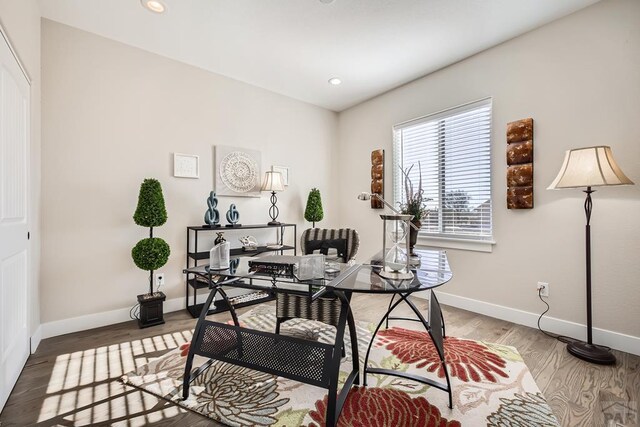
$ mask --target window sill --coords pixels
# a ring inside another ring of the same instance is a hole
[[[497,243],[494,241],[490,241],[472,240],[451,238],[418,236],[417,246],[425,246],[443,248],[466,250],[491,253],[493,249],[493,246]]]

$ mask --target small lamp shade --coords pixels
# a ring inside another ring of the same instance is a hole
[[[568,150],[566,152],[563,164],[557,176],[547,189],[554,189],[586,187],[634,184],[621,170],[613,158],[612,152],[610,146],[598,146]]]
[[[281,173],[273,171],[267,171],[260,191],[264,191],[277,192],[284,191],[284,187]]]

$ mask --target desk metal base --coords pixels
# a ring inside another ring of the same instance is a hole
[[[206,320],[207,312],[217,293],[228,303],[228,297],[222,288],[224,282],[213,285],[195,328],[185,367],[183,382],[183,398],[188,399],[190,383],[216,360],[272,374],[328,389],[327,426],[335,426],[351,387],[359,384],[359,362],[357,338],[355,324],[349,303],[351,292],[333,290],[333,295],[341,300],[341,308],[334,345],[240,327],[233,304],[229,304],[233,325]],[[353,366],[339,394],[337,390],[345,328],[349,326]],[[192,373],[194,355],[204,356],[209,360]]]
[[[424,317],[413,303],[408,298],[412,293],[398,293],[399,299],[394,302],[396,293],[389,306],[388,310],[378,324],[370,340],[365,358],[363,370],[363,385],[367,386],[367,373],[395,376],[412,380],[435,387],[448,393],[449,408],[452,408],[452,390],[448,370],[445,362],[443,341],[444,335],[444,326],[443,317],[439,303],[433,291],[431,291],[429,313],[429,323]],[[373,368],[368,368],[368,359],[377,334],[384,323],[388,324],[389,318],[396,319],[419,321],[424,326],[434,344],[444,371],[446,380],[446,384],[421,376],[387,369]],[[404,318],[391,318],[390,313],[403,301],[408,305],[416,315],[418,319]]]

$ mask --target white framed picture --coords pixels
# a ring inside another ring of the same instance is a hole
[[[195,155],[186,154],[178,153],[174,153],[174,177],[191,178],[199,178],[199,156]]]
[[[275,172],[279,172],[281,175],[283,180],[283,184],[286,186],[290,185],[289,184],[289,168],[284,166],[278,166],[272,165],[271,171]]]

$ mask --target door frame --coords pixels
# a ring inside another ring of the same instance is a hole
[[[30,88],[30,92],[29,94],[31,97],[31,92],[32,80],[29,74],[23,64],[19,56],[14,48],[10,38],[8,35],[1,22],[0,23],[0,34],[8,46],[12,55],[16,61]],[[31,102],[29,107],[29,116],[31,113]]]
[[[26,200],[26,223],[27,233],[30,233],[31,226],[33,218],[32,211],[33,206],[32,195],[32,164],[31,160],[32,128],[32,91],[33,89],[32,80],[14,47],[11,40],[1,22],[0,23],[0,35],[8,48],[10,54],[21,73],[27,84],[27,106],[25,130],[26,143],[25,150],[25,166],[27,170],[25,172]],[[24,236],[27,237],[26,250],[27,252],[26,293],[25,309],[27,325],[27,337],[28,341],[29,355],[32,354],[32,339],[35,327],[32,317],[34,311],[33,304],[33,292],[32,288],[33,280],[33,264],[32,259],[33,253],[31,241],[30,237]],[[0,408],[0,412],[6,404],[5,401]],[[17,79],[21,76],[15,76]]]

